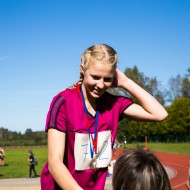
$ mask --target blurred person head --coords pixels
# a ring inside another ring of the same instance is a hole
[[[157,157],[150,152],[149,152],[143,149],[137,148],[139,149],[133,149],[125,151],[117,160],[113,170],[113,180],[112,182],[113,186],[113,190],[171,190],[171,187],[169,179],[167,174],[163,166],[160,161],[156,158]]]
[[[28,154],[33,155],[33,153],[31,149],[30,151],[29,149]]]

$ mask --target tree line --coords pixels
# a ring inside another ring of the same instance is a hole
[[[42,145],[46,145],[47,143],[47,133],[43,131],[32,131],[32,129],[31,128],[25,129],[27,130],[23,133],[25,134],[21,134],[21,132],[11,131],[3,127],[1,127],[0,130],[0,146],[27,146]]]
[[[127,119],[120,120],[116,139],[121,143],[125,141],[132,142],[140,142],[144,141],[144,137],[148,136],[149,141],[158,142],[190,142],[190,68],[188,68],[186,74],[183,76],[178,75],[169,79],[167,88],[163,88],[162,84],[158,81],[156,77],[151,78],[144,75],[144,73],[140,72],[136,66],[132,68],[127,68],[124,73],[130,78],[142,87],[151,94],[165,107],[169,114],[168,118],[161,122],[145,122],[135,121]],[[26,129],[25,133],[21,134],[20,132],[12,132],[5,128],[1,127],[0,130],[0,136],[1,146],[6,145],[43,145],[47,144],[47,134],[43,131],[32,131],[32,129]],[[134,102],[139,103],[131,95],[119,88],[109,89],[109,92],[118,95],[123,95],[131,98]]]

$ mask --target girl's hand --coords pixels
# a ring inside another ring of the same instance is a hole
[[[112,85],[112,87],[119,87],[123,88],[123,84],[125,84],[126,83],[128,79],[126,75],[122,72],[120,70],[116,69],[116,71],[114,79]]]

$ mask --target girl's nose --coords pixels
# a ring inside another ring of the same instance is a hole
[[[97,84],[97,86],[99,89],[103,89],[104,87],[104,80],[102,79],[100,79]]]

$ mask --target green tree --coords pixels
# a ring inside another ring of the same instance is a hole
[[[31,128],[30,128],[26,129],[26,130],[24,134],[24,138],[28,140],[34,139],[34,137],[33,132]]]
[[[181,76],[179,74],[175,77],[172,77],[170,78],[168,83],[169,87],[168,94],[168,101],[171,103],[176,99],[182,96],[182,80],[183,80]]]
[[[157,77],[151,78],[145,76],[142,72],[141,73],[135,65],[131,70],[131,68],[127,68],[124,73],[125,73],[125,75],[131,79],[143,88],[152,95],[163,105],[165,104],[164,93],[164,91],[162,90],[160,82],[155,78]],[[129,94],[128,94],[129,96],[131,95]],[[137,101],[135,100],[134,100],[135,102]]]
[[[189,81],[188,77],[184,77],[182,83],[182,96],[187,97],[185,98],[190,98],[190,79]]]
[[[188,68],[187,73],[184,77],[182,83],[182,96],[187,97],[185,98],[190,98],[190,68]]]
[[[168,109],[169,116],[167,120],[168,126],[170,127],[171,131],[171,133],[176,135],[176,134],[180,135],[181,134],[189,134],[190,132],[190,100],[189,98],[181,97],[177,99],[176,99]]]

